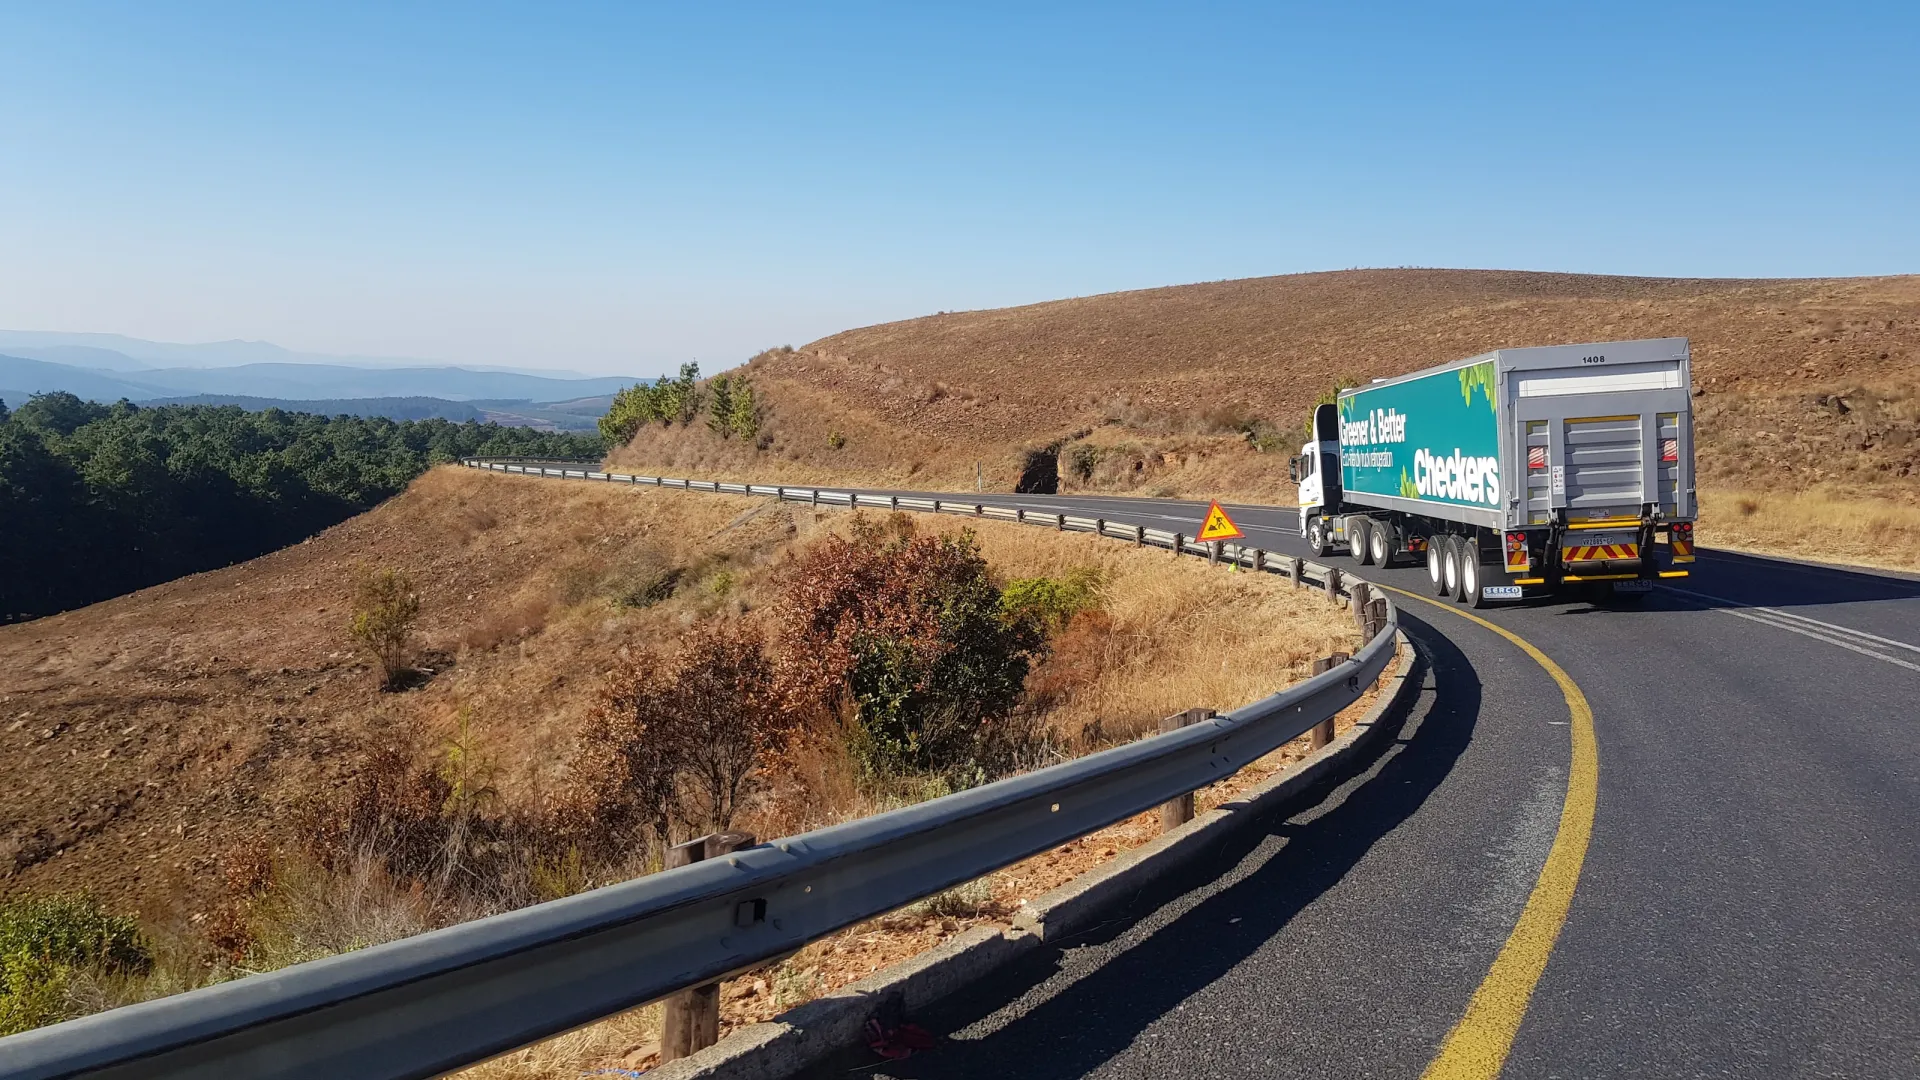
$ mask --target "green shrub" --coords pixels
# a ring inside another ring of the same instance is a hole
[[[413,629],[419,613],[419,600],[408,577],[399,570],[387,568],[364,573],[358,582],[349,627],[350,635],[372,654],[382,669],[382,689],[393,689],[399,686],[409,670]]]
[[[727,414],[727,429],[733,435],[745,440],[754,440],[759,433],[759,415],[754,392],[750,381],[743,375],[735,379],[732,386]]]
[[[110,914],[84,895],[13,899],[0,904],[0,1037],[64,1019],[69,1011],[67,988],[76,970],[90,968],[113,973],[144,973],[152,967],[151,953],[133,918]]]
[[[837,450],[843,449],[847,441],[845,435],[838,430],[834,430],[829,433],[827,437],[827,444],[830,449]]]
[[[845,722],[848,748],[870,785],[901,775],[938,773],[963,786],[1011,768],[1022,743],[1012,716],[1039,639],[1031,622],[1006,619],[974,534],[917,537],[909,522],[885,524],[860,519],[850,540],[831,536],[810,551],[778,601],[787,647],[783,668],[792,692]]]
[[[1042,577],[1019,579],[1009,582],[1001,593],[1000,614],[1011,624],[1029,626],[1042,637],[1058,633],[1077,614],[1100,606],[1105,581],[1103,573],[1096,566],[1077,567],[1062,578]]]
[[[731,422],[734,389],[733,380],[724,373],[711,378],[707,384],[708,425],[710,430],[724,438],[732,435]]]
[[[1086,443],[1076,443],[1068,450],[1067,459],[1069,473],[1080,482],[1084,483],[1090,480],[1102,456],[1100,448]]]

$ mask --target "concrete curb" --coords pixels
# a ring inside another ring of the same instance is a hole
[[[709,1048],[645,1073],[660,1080],[784,1080],[837,1051],[857,1044],[870,1017],[907,1014],[993,972],[1027,951],[1098,923],[1149,885],[1176,872],[1230,832],[1316,784],[1348,758],[1374,744],[1392,726],[1381,721],[1419,687],[1412,677],[1415,653],[1405,633],[1396,631],[1397,662],[1378,700],[1356,724],[1317,753],[1229,802],[1142,846],[1120,854],[1027,905],[1007,930],[984,925],[768,1021],[739,1029]]]

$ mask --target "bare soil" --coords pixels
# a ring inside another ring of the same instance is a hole
[[[1364,270],[1227,281],[1111,294],[988,311],[948,313],[842,332],[798,349],[765,352],[748,366],[767,406],[766,447],[717,438],[703,428],[650,430],[614,456],[619,464],[822,481],[972,488],[977,462],[987,490],[1012,490],[1027,449],[1060,444],[1064,488],[1289,502],[1294,494],[1284,470],[1312,401],[1338,378],[1389,376],[1503,347],[1664,336],[1688,336],[1693,347],[1700,480],[1711,491],[1775,494],[1819,489],[1836,498],[1920,506],[1920,277],[1766,280],[1664,279],[1502,271]],[[1781,518],[1776,546],[1812,555],[1800,523]],[[1279,436],[1259,453],[1244,432],[1262,424]],[[1090,447],[1086,476],[1065,468],[1076,444]],[[1769,531],[1766,512],[1740,523],[1743,538]],[[1720,522],[1710,514],[1701,527],[1708,544]]]

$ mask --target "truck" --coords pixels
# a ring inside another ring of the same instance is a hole
[[[1474,606],[1568,592],[1635,602],[1662,579],[1686,577],[1692,559],[1695,506],[1689,341],[1683,337],[1498,350],[1339,392],[1313,411],[1310,439],[1289,467],[1299,493],[1300,534],[1318,558],[1342,545],[1361,566],[1424,561],[1434,592]]]

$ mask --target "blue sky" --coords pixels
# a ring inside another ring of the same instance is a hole
[[[1774,4],[1412,5],[170,4],[0,4],[0,327],[114,332],[168,340],[264,338],[295,349],[654,374],[693,356],[711,371],[766,347],[889,319],[1174,283],[1359,266],[1466,266],[1688,276],[1815,276],[1920,272],[1920,15],[1914,5]]]

